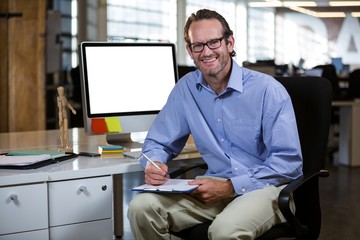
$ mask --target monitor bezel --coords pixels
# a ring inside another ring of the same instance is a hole
[[[172,55],[174,78],[174,87],[178,79],[178,74],[176,54],[176,48],[175,44],[167,42],[112,42],[90,41],[84,41],[79,44],[79,63],[81,84],[82,100],[84,127],[85,132],[89,134],[106,134],[109,136],[116,134],[117,132],[107,132],[101,133],[97,132],[93,132],[91,120],[93,119],[111,117],[116,117],[120,118],[122,127],[122,131],[118,133],[122,135],[130,133],[147,131],[150,127],[149,119],[154,120],[161,109],[150,111],[117,112],[113,113],[91,113],[89,101],[90,101],[88,81],[87,71],[86,56],[86,47],[120,46],[134,46],[132,47],[141,46],[158,46],[171,47],[172,51]],[[139,120],[145,124],[141,127],[137,126],[143,123],[132,124],[129,123],[136,121],[134,120]],[[142,128],[142,130],[138,130],[136,129]]]
[[[158,47],[171,47],[174,66],[174,74],[175,84],[178,79],[178,71],[176,62],[176,49],[175,44],[171,43],[145,42],[82,42],[80,45],[80,59],[81,63],[80,66],[82,80],[80,81],[83,85],[83,93],[84,97],[83,100],[86,104],[86,116],[89,118],[95,118],[117,116],[125,116],[140,115],[153,114],[157,114],[161,111],[156,109],[148,111],[139,111],[125,112],[103,113],[91,113],[90,104],[89,88],[87,71],[86,52],[86,47],[94,47],[115,46],[144,47],[142,46],[151,47],[151,46]]]

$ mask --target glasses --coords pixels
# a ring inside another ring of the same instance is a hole
[[[203,51],[205,44],[209,49],[213,50],[219,48],[221,45],[221,43],[224,38],[225,37],[220,37],[222,38],[213,39],[205,43],[193,43],[189,45],[191,51],[197,53],[199,53]]]

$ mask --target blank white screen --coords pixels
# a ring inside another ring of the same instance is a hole
[[[160,111],[166,102],[168,96],[175,84],[174,64],[171,46],[158,46],[154,45],[144,46],[132,46],[121,45],[117,46],[86,46],[86,52],[87,74],[88,81],[89,99],[90,114],[99,114],[150,111]]]

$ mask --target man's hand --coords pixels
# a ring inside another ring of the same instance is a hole
[[[191,185],[198,184],[200,185],[197,189],[190,193],[192,196],[205,203],[213,203],[223,199],[233,197],[235,192],[231,181],[229,180],[225,181],[213,179],[208,179],[204,178],[206,179],[197,179],[188,183]]]
[[[146,184],[157,185],[161,185],[165,183],[165,182],[169,180],[169,178],[165,177],[165,175],[168,171],[168,166],[159,162],[154,162],[163,170],[160,170],[154,167],[152,164],[148,163],[145,170],[145,182]]]

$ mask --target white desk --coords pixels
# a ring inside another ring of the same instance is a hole
[[[332,106],[336,106],[340,108],[340,126],[339,133],[340,131],[339,140],[339,163],[343,165],[350,166],[360,166],[360,101],[334,101]]]
[[[32,170],[0,170],[0,240],[7,239],[32,239],[36,240],[61,239],[113,239],[114,231],[116,236],[122,235],[122,173],[138,171],[143,171],[137,160],[130,158],[123,158],[80,157]],[[0,152],[19,149],[43,149],[56,150],[59,145],[58,130],[48,131],[9,133],[0,133]],[[71,129],[70,134],[72,145],[75,152],[81,151],[96,152],[98,146],[106,143],[105,136],[86,136],[82,129]],[[187,163],[180,159],[196,159],[201,162],[198,153],[185,154],[176,161],[179,165]]]

